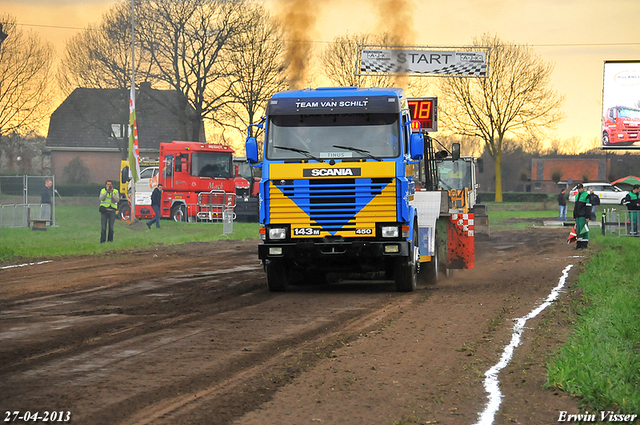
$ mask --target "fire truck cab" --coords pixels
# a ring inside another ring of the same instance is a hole
[[[616,106],[607,109],[603,118],[603,137],[602,142],[604,146],[618,145],[622,146],[631,145],[635,142],[640,141],[640,109],[620,106]]]
[[[237,175],[237,168],[232,164],[233,148],[224,145],[193,142],[174,141],[160,144],[159,169],[157,174],[150,169],[148,180],[142,184],[136,184],[135,203],[137,218],[151,218],[154,214],[151,208],[150,196],[153,189],[158,183],[163,185],[161,204],[161,218],[171,218],[176,221],[221,220],[223,211],[235,208],[235,188],[234,179]]]

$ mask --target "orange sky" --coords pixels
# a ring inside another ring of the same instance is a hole
[[[563,139],[579,136],[584,142],[599,138],[601,122],[602,73],[604,60],[640,60],[640,1],[636,0],[526,0],[456,0],[448,2],[420,0],[413,2],[413,44],[423,46],[462,46],[470,44],[472,38],[487,32],[497,35],[506,41],[531,45],[544,60],[556,63],[553,81],[554,89],[567,97],[563,109],[567,117],[555,134]],[[316,0],[319,8],[315,26],[310,32],[310,37],[319,49],[338,35],[359,32],[381,32],[387,30],[388,18],[379,18],[377,2],[389,2],[393,0]],[[0,0],[0,11],[14,15],[20,24],[59,26],[81,28],[100,19],[101,14],[114,4],[114,0],[26,0],[14,1]],[[52,42],[61,57],[65,42],[77,30],[24,26]],[[282,6],[277,0],[265,0],[269,8],[277,10]],[[407,3],[413,0],[399,1]]]

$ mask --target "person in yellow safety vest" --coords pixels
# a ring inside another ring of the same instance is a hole
[[[101,214],[101,232],[100,243],[104,243],[105,241],[112,242],[113,238],[115,219],[116,212],[119,199],[119,193],[113,186],[112,180],[107,180],[105,183],[105,188],[102,189],[99,197],[100,201],[100,206],[99,210]],[[107,224],[109,228],[107,237]]]

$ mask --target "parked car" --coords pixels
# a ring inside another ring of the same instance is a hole
[[[621,204],[623,198],[629,193],[622,190],[616,186],[609,183],[594,182],[596,183],[584,183],[583,185],[585,190],[589,192],[592,190],[599,196],[602,204]],[[571,190],[568,198],[570,202],[574,202],[578,191],[575,185]]]

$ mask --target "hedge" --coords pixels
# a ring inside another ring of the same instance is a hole
[[[503,202],[540,202],[549,201],[555,195],[551,194],[543,193],[519,192],[503,192]],[[487,202],[491,202],[495,201],[495,192],[478,192],[478,203]]]
[[[104,184],[90,183],[92,184],[56,184],[56,189],[62,197],[71,197],[75,196],[92,197],[98,197],[100,193],[102,188],[104,188]],[[113,184],[116,188],[120,185],[116,182]]]
[[[91,184],[56,184],[56,188],[61,196],[82,196],[97,197],[104,185],[93,183]],[[556,195],[543,193],[517,192],[503,192],[503,202],[542,202],[551,200]],[[495,192],[478,192],[478,203],[487,202],[493,202],[495,199]],[[119,183],[114,181],[114,186],[118,189]]]

